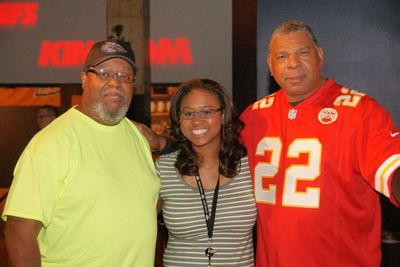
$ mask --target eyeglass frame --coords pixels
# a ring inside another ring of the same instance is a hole
[[[116,77],[119,82],[124,83],[133,83],[136,79],[136,77],[137,76],[122,72],[111,72],[101,68],[102,69],[98,69],[90,68],[88,69],[87,69],[86,73],[92,73],[101,80],[109,82],[110,81]],[[129,81],[127,80],[121,80],[120,75],[123,75],[121,74],[126,75],[129,77]],[[102,76],[101,72],[102,73],[110,76]]]
[[[185,120],[191,120],[195,118],[195,117],[199,117],[203,119],[208,119],[214,117],[216,113],[221,112],[225,109],[221,108],[216,108],[214,109],[206,109],[199,111],[181,111],[177,114],[179,114],[179,118]],[[205,112],[209,112],[209,114],[207,116]],[[187,114],[188,113],[190,113],[190,115]],[[181,115],[184,114],[184,116]],[[186,115],[185,114],[186,112]]]

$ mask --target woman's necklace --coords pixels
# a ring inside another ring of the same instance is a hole
[[[219,163],[219,160],[217,160],[217,161],[205,163],[201,164],[207,169],[209,169],[218,163]]]

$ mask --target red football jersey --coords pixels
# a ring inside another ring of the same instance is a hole
[[[270,95],[248,107],[241,116],[246,125],[242,132],[242,137],[247,149],[254,185],[254,191],[258,209],[256,267],[287,267],[300,266],[304,267],[325,266],[380,266],[381,254],[380,244],[381,222],[381,214],[378,191],[389,197],[396,206],[389,186],[393,172],[400,167],[400,133],[392,121],[388,112],[374,100],[368,96],[338,85],[329,79],[325,84],[310,97],[293,107],[288,102],[282,90]]]

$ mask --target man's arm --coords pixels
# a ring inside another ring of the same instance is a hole
[[[173,145],[174,141],[169,138],[159,135],[158,135],[148,127],[144,124],[134,121],[132,121],[132,122],[144,136],[147,140],[149,144],[152,151],[160,155],[170,153],[174,151],[175,151],[175,149]]]
[[[21,266],[28,267],[40,267],[41,265],[40,253],[38,244],[37,237],[42,226],[41,222],[34,220],[20,218],[18,217],[8,216],[4,231],[7,250],[9,258],[9,262],[11,267],[17,267]]]
[[[159,198],[157,204],[157,213],[159,214],[162,210],[162,205],[163,203],[161,198]]]
[[[132,121],[132,122],[144,136],[148,142],[152,151],[154,152],[158,152],[163,150],[166,145],[166,138],[162,136],[157,135],[157,134],[144,124],[134,121]]]
[[[392,192],[394,197],[399,204],[400,204],[400,168],[398,168],[393,175],[391,185]]]

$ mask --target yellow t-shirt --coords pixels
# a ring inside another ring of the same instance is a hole
[[[43,226],[38,238],[42,259],[42,266],[72,266],[77,267],[122,266],[154,266],[154,259],[157,229],[156,206],[160,185],[156,175],[148,143],[132,123],[126,117],[116,126],[101,125],[75,109],[71,108],[32,139],[19,160],[14,172],[14,178],[2,216],[5,221],[9,215],[41,221]]]

